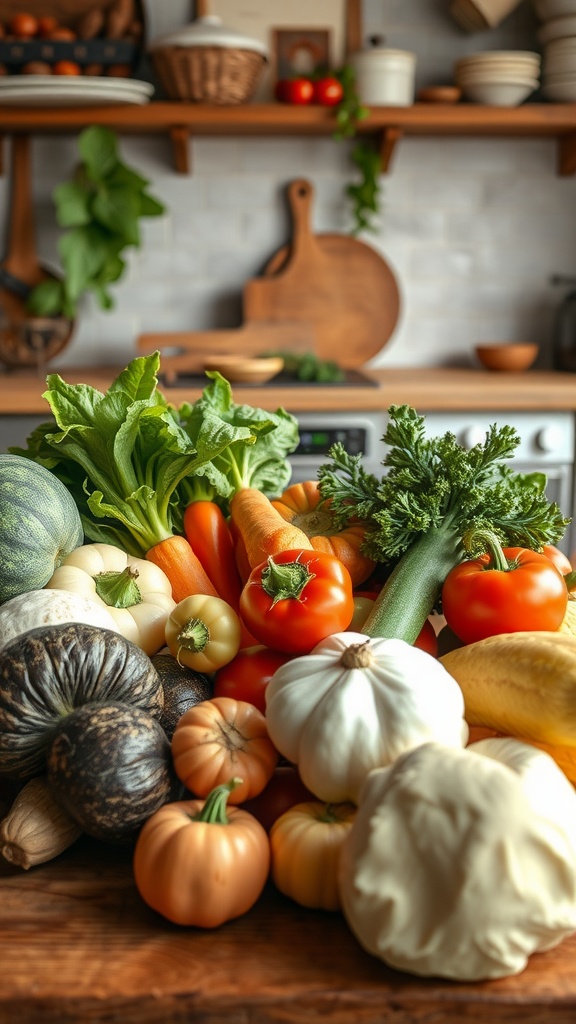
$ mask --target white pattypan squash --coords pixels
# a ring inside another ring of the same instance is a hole
[[[363,780],[372,769],[390,764],[400,755],[420,744],[433,740],[462,748],[469,736],[464,718],[464,700],[458,684],[437,659],[402,640],[374,638],[350,631],[331,635],[319,643],[309,655],[291,660],[277,670],[266,688],[266,717],[269,735],[280,753],[297,765],[302,781],[319,799],[335,803],[356,802]]]
[[[411,751],[387,768],[374,771],[366,780],[355,821],[342,847],[339,868],[339,888],[344,918],[362,946],[392,967],[422,976],[440,976],[463,981],[493,979],[522,972],[532,952],[550,949],[576,930],[576,792],[549,755],[515,738],[486,739],[460,750],[431,742]]]

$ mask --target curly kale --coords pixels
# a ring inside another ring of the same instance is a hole
[[[331,500],[331,513],[340,528],[352,520],[360,521],[366,530],[363,551],[378,562],[395,565],[365,629],[371,635],[398,636],[412,643],[438,599],[443,581],[451,567],[465,557],[480,553],[466,548],[466,538],[475,526],[490,529],[503,545],[537,549],[560,540],[570,520],[563,517],[557,504],[547,499],[545,473],[517,473],[509,464],[521,440],[513,427],[491,425],[483,442],[468,449],[460,445],[452,431],[431,439],[425,436],[425,418],[408,405],[390,405],[389,422],[382,440],[386,447],[383,465],[385,472],[380,479],[364,470],[361,456],[350,456],[340,443],[331,447],[329,461],[318,470],[321,498]]]

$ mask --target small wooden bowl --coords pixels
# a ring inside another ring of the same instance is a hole
[[[204,370],[219,371],[230,383],[266,383],[283,370],[284,360],[280,357],[244,357],[233,355],[224,354],[222,355],[213,355],[204,361]]]
[[[460,87],[453,85],[441,85],[437,86],[429,86],[421,88],[417,95],[418,102],[422,102],[449,105],[457,103],[461,100],[462,94]]]
[[[527,370],[534,362],[538,354],[539,345],[531,343],[497,343],[479,345],[474,348],[478,359],[486,369],[494,371],[510,371],[515,372]]]

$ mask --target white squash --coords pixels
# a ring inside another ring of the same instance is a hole
[[[73,594],[64,590],[47,590],[41,589],[18,595],[0,605],[0,650],[17,637],[37,627],[70,622],[79,622],[119,632],[117,625],[107,609],[83,596]]]
[[[390,764],[403,753],[422,743],[432,740],[462,748],[468,737],[468,728],[464,720],[464,700],[459,686],[436,658],[402,640],[374,638],[349,631],[330,636],[316,646],[310,655],[291,660],[277,670],[266,688],[266,717],[269,735],[280,753],[297,765],[302,781],[319,799],[333,803],[356,802],[364,779],[372,769]]]
[[[150,561],[133,556],[113,545],[102,543],[91,543],[77,547],[63,559],[46,586],[70,591],[89,599],[108,611],[114,620],[116,631],[151,655],[155,654],[165,644],[165,627],[168,617],[175,607],[170,581],[161,568]]]
[[[406,754],[389,767],[375,771],[366,780],[355,821],[343,845],[339,865],[339,887],[344,918],[362,946],[391,967],[423,976],[441,976],[463,981],[493,979],[522,972],[532,952],[550,949],[576,930],[576,792],[549,755],[514,738],[483,739],[461,751],[430,742]]]

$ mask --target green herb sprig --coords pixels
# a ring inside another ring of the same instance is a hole
[[[357,141],[351,152],[351,159],[360,173],[359,181],[346,184],[345,193],[352,202],[353,227],[351,233],[357,236],[362,230],[375,231],[377,226],[375,221],[380,211],[380,193],[381,159],[377,148],[372,141],[362,139]],[[337,129],[333,136],[336,141],[356,138],[358,123],[369,116],[369,109],[362,104],[358,96],[354,71],[348,64],[336,73],[344,90],[343,98],[336,110]]]
[[[382,464],[388,471],[380,478],[363,470],[360,456],[350,456],[340,443],[333,446],[327,462],[318,471],[321,498],[331,500],[331,514],[338,527],[359,519],[366,529],[363,553],[393,568],[363,629],[367,635],[399,638],[413,644],[429,614],[437,605],[444,580],[452,567],[466,557],[477,555],[479,551],[467,550],[467,537],[474,526],[492,530],[503,545],[538,549],[561,539],[570,520],[563,517],[558,505],[546,498],[546,474],[516,472],[509,463],[521,439],[512,427],[491,425],[483,442],[467,449],[459,445],[453,433],[427,439],[424,418],[409,406],[392,406],[388,409],[389,423],[382,439],[388,449]]]
[[[85,129],[79,136],[78,145],[81,161],[71,180],[56,187],[53,195],[58,225],[68,229],[58,242],[58,249],[64,273],[63,278],[46,280],[33,289],[27,301],[28,312],[41,316],[63,315],[72,318],[76,315],[79,300],[86,291],[92,291],[101,307],[106,310],[113,308],[114,300],[108,289],[121,278],[127,266],[122,254],[127,247],[139,248],[141,244],[139,218],[163,215],[166,207],[147,192],[148,181],[120,160],[116,134],[103,127],[94,125]]]

